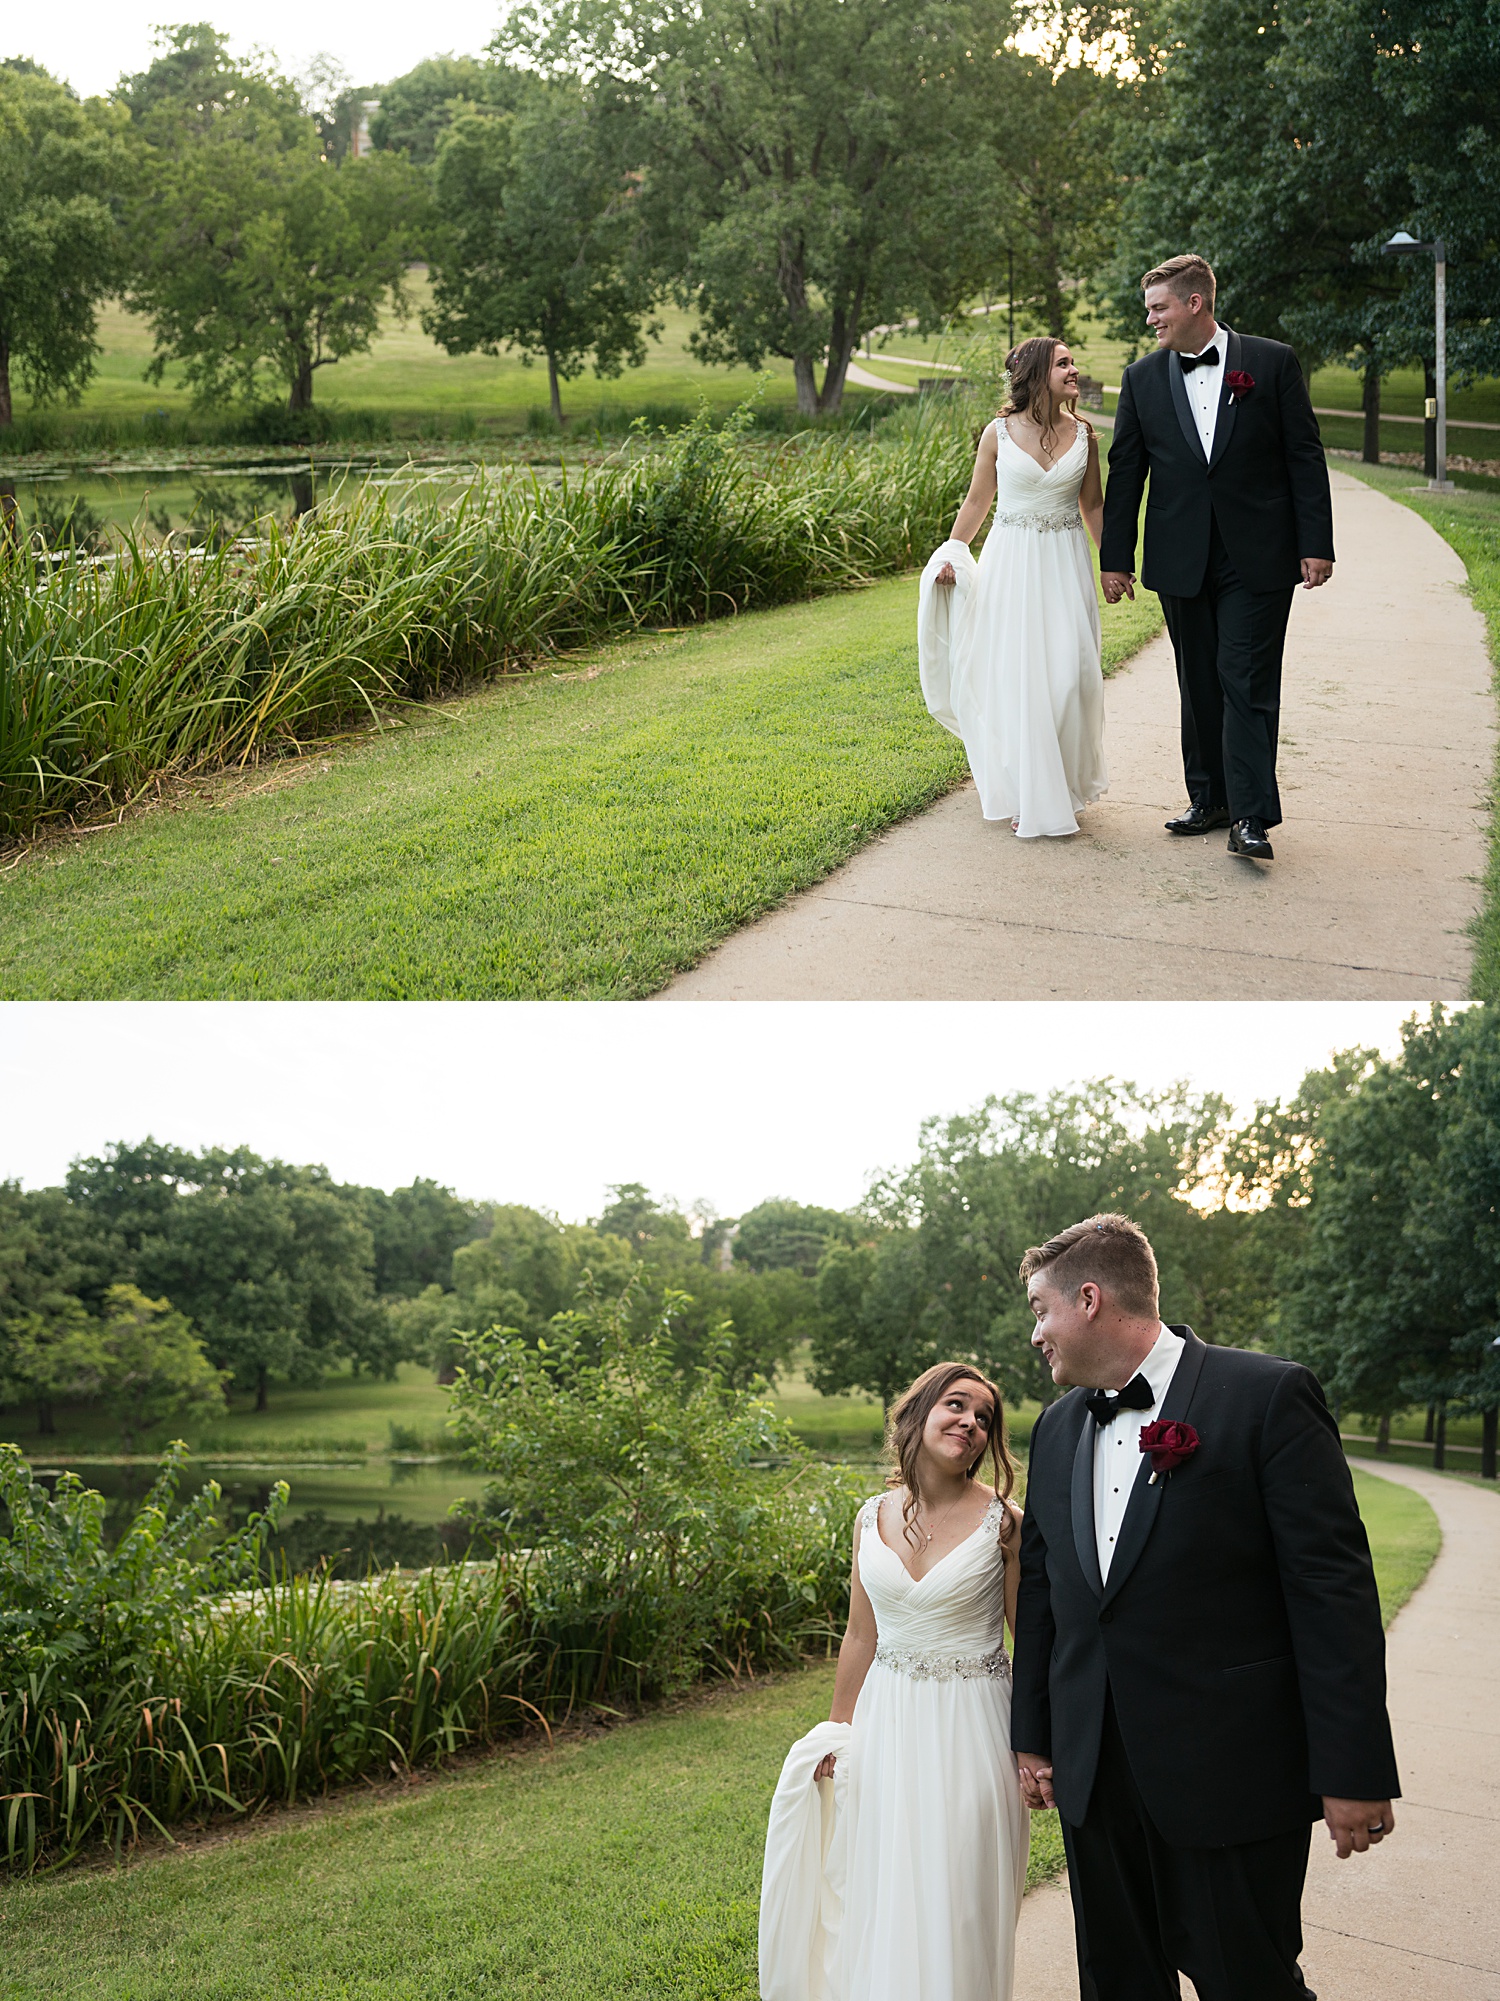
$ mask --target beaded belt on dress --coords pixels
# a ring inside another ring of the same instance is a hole
[[[1003,1646],[990,1653],[979,1655],[959,1655],[928,1653],[892,1647],[879,1643],[875,1651],[875,1660],[896,1672],[917,1680],[977,1679],[998,1676],[1009,1680],[1011,1673],[1010,1659]]]
[[[993,525],[1031,529],[1040,532],[1060,532],[1083,527],[1081,515],[1077,509],[1049,514],[1019,513],[996,513],[993,517]]]

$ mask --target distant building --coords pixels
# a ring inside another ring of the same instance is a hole
[[[355,158],[363,157],[374,150],[370,134],[371,121],[380,108],[381,99],[361,101],[353,108],[351,120],[350,157]]]

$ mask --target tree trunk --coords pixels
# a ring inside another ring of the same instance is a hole
[[[1380,1416],[1377,1428],[1376,1451],[1379,1456],[1389,1456],[1390,1449],[1391,1418],[1389,1412]]]
[[[256,1396],[255,1409],[258,1414],[268,1411],[268,1370],[264,1364],[257,1366],[256,1377]]]
[[[1424,472],[1428,478],[1435,478],[1437,467],[1436,444],[1436,418],[1424,418]],[[1434,367],[1424,363],[1424,397],[1432,400],[1436,395],[1436,383]]]
[[[846,344],[841,351],[831,348],[825,371],[822,389],[817,398],[817,409],[820,414],[835,415],[841,410],[842,398],[846,382],[850,351]]]
[[[1482,1412],[1481,1458],[1481,1477],[1490,1480],[1497,1479],[1497,1424],[1500,1414],[1496,1406],[1491,1406]]]
[[[313,473],[309,471],[292,473],[290,481],[294,518],[300,518],[313,512],[316,505]]]
[[[1363,462],[1374,465],[1380,463],[1380,442],[1379,425],[1381,394],[1380,373],[1373,358],[1368,361],[1364,372],[1362,408],[1364,421],[1362,455]]]
[[[303,352],[298,359],[298,371],[292,382],[288,406],[289,415],[310,410],[313,405],[313,364],[310,356]]]
[[[1436,1411],[1436,1402],[1431,1402],[1427,1405],[1423,1442],[1429,1444],[1433,1442]]]
[[[0,339],[0,426],[9,426],[13,420],[12,399],[10,377],[10,347],[7,341]]]
[[[554,355],[549,351],[547,355],[549,394],[551,413],[554,421],[561,427],[564,421],[560,395],[560,382]]]
[[[798,413],[804,416],[814,416],[818,413],[819,403],[813,358],[799,354],[793,360]]]
[[[1447,1414],[1445,1402],[1438,1410],[1435,1424],[1432,1463],[1435,1470],[1443,1470],[1445,1466]]]
[[[55,1436],[55,1426],[52,1401],[48,1399],[38,1398],[37,1403],[37,1431],[40,1436]]]

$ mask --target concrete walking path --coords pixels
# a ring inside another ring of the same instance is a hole
[[[1418,1469],[1359,1460],[1360,1469],[1415,1489],[1432,1504],[1441,1525],[1444,1543],[1427,1579],[1395,1620],[1388,1635],[1389,1700],[1403,1789],[1394,1835],[1371,1853],[1339,1862],[1321,1824],[1315,1825],[1305,1902],[1303,1971],[1321,2001],[1500,2001],[1500,1494]],[[1024,1901],[1018,1936],[1016,2001],[1079,2001],[1070,1901],[1064,1881],[1041,1887]]]
[[[656,999],[1455,999],[1467,996],[1471,953],[1466,930],[1479,905],[1494,749],[1492,678],[1483,620],[1466,595],[1462,561],[1421,517],[1350,475],[1332,472],[1339,562],[1328,587],[1296,594],[1287,645],[1280,769],[1285,817],[1269,866],[1229,857],[1224,831],[1187,841],[1166,836],[1161,823],[1184,806],[1172,650],[1163,633],[1107,684],[1106,752],[1114,783],[1072,839],[1018,842],[1007,826],[983,822],[970,784],[882,836],[824,882],[736,934]]]

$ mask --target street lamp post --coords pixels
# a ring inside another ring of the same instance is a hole
[[[1428,242],[1420,242],[1405,231],[1397,231],[1382,247],[1382,255],[1408,255],[1431,253],[1434,259],[1435,281],[1435,366],[1434,371],[1435,407],[1424,412],[1436,420],[1435,477],[1428,482],[1431,490],[1445,492],[1455,490],[1446,473],[1446,254],[1445,241],[1440,237]]]

